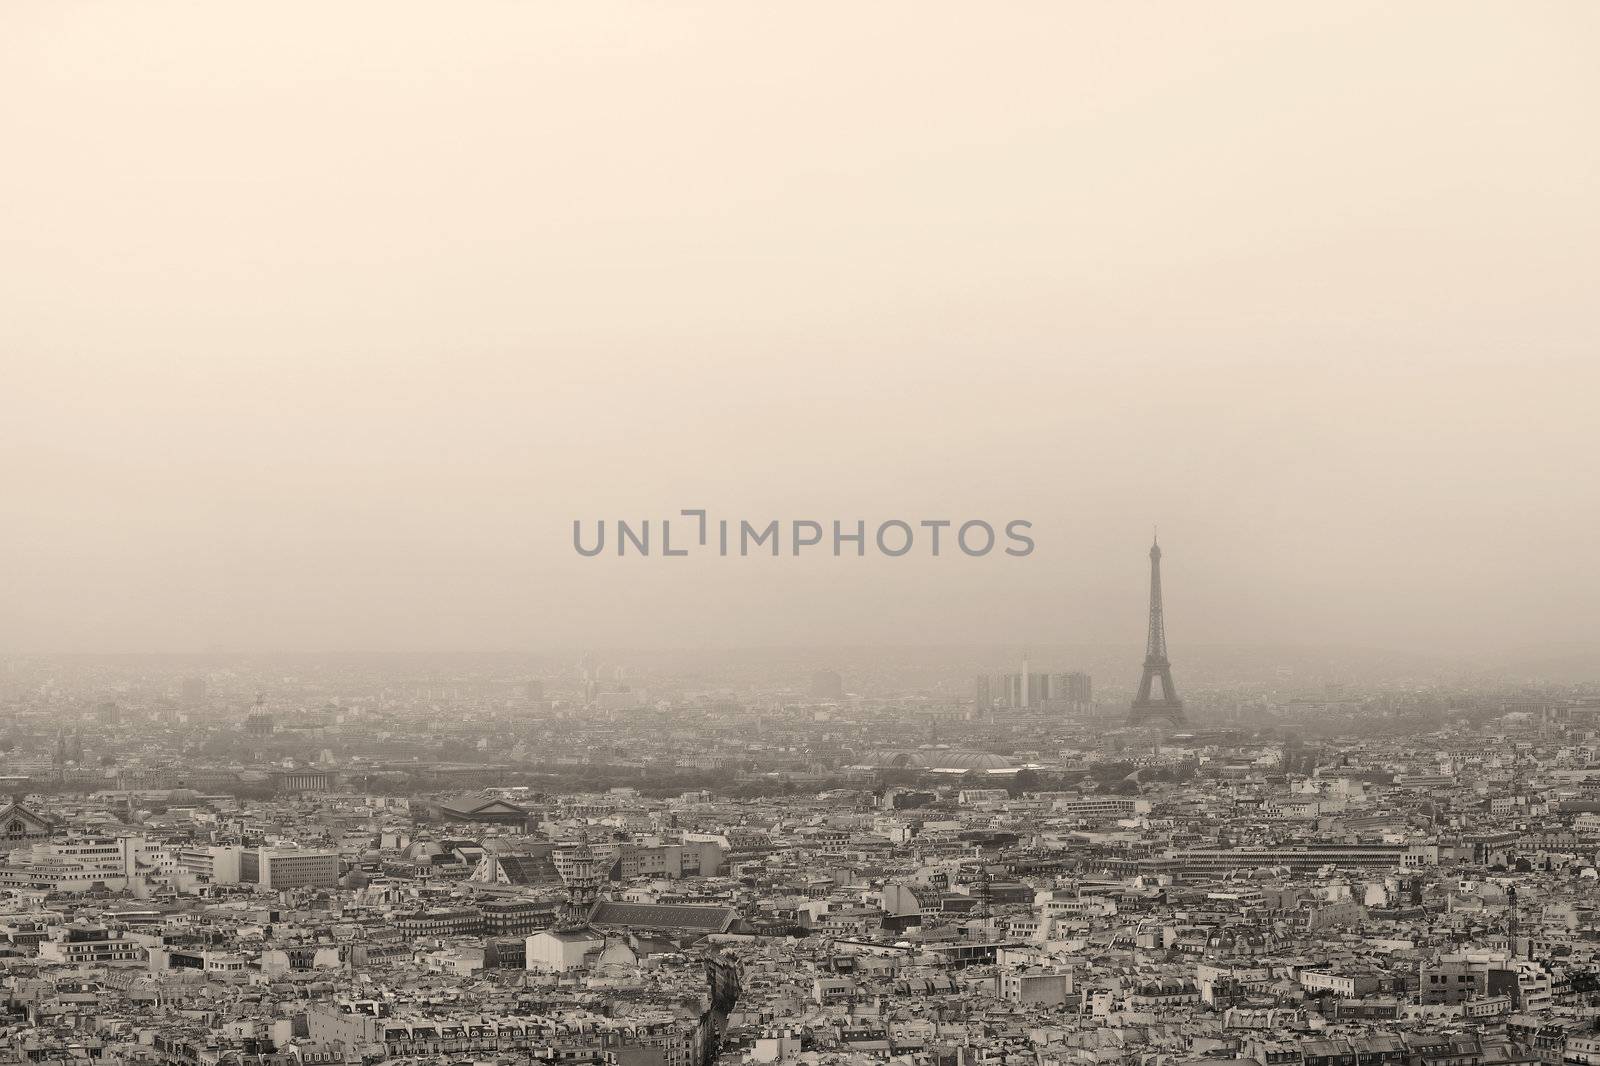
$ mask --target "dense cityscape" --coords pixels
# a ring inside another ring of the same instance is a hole
[[[827,4],[326,0],[4,0],[0,24],[0,692],[0,1066],[1600,1066],[1600,572],[1594,558],[1600,378],[1600,3],[1335,0]]]
[[[1089,671],[1020,654],[1014,666],[963,675],[959,655],[919,672],[910,651],[843,673],[804,656],[644,657],[636,668],[592,657],[14,657],[3,664],[3,775],[12,799],[0,817],[6,1061],[175,1064],[550,1063],[693,1066],[709,1063],[1254,1063],[1260,1066],[1463,1066],[1600,1062],[1600,692],[1572,685],[1396,678],[1359,685],[1272,671],[1268,680],[1177,693],[1163,618],[1159,547],[1151,546],[1147,649],[1134,694],[1103,698]]]

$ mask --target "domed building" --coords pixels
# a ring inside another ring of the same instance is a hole
[[[1019,768],[1013,760],[993,753],[980,751],[937,749],[928,750],[906,749],[884,749],[867,753],[861,761],[862,765],[880,769],[921,769],[935,772],[958,773],[977,771],[1013,770]]]
[[[439,857],[446,854],[447,850],[437,841],[424,837],[416,840],[402,852],[403,857],[414,862],[425,864],[432,864],[439,861]]]
[[[993,753],[978,751],[948,751],[930,753],[935,771],[953,772],[1007,770],[1017,770],[1018,766],[1013,760]]]
[[[927,765],[922,753],[914,750],[885,749],[866,753],[860,761],[860,765],[881,769],[926,769]]]

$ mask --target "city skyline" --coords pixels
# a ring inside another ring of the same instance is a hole
[[[231,3],[8,0],[0,15],[0,769],[0,1066],[1596,1066],[1600,1059],[1600,576],[1594,562],[1600,190],[1600,4],[1356,0],[809,4],[362,0]]]

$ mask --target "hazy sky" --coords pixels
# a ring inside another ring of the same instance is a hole
[[[1458,650],[1595,638],[1600,372],[1600,7],[1590,3],[980,3],[72,2],[7,0],[0,26],[0,650],[439,649],[802,643],[1142,641],[1149,530],[1161,526],[1173,659],[1190,643],[1304,641]],[[728,517],[1031,519],[1038,548],[1028,559],[582,559],[571,550],[571,520],[657,517],[694,505]]]

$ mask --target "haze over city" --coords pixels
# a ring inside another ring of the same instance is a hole
[[[1592,135],[1597,11],[1588,5],[1012,5],[996,12],[943,3],[860,5],[821,19],[811,7],[481,4],[472,13],[411,3],[204,5],[8,4],[0,44],[0,193],[9,205],[0,252],[2,647],[11,652],[461,650],[931,644],[1141,646],[1148,542],[1161,527],[1172,653],[1188,669],[1198,645],[1339,645],[1456,656],[1593,653],[1594,476],[1600,149]],[[572,520],[650,519],[692,505],[750,519],[1027,518],[1039,547],[1027,558],[580,558],[570,546]]]
[[[1352,0],[809,4],[353,0],[261,4],[13,0],[0,4],[0,958],[0,1066],[1600,1066],[1600,570],[1595,564],[1600,245],[1600,5]]]

